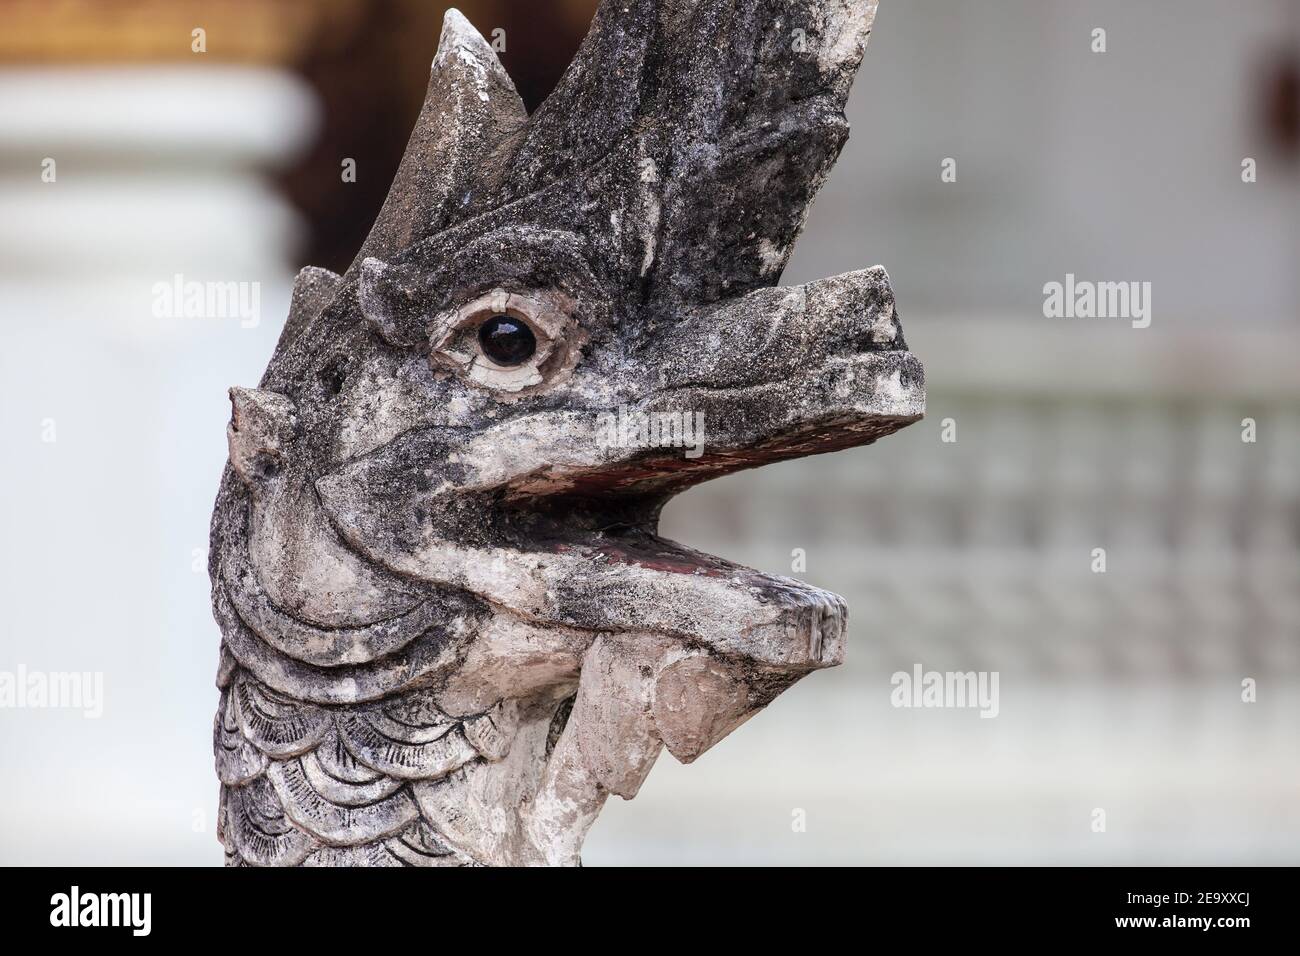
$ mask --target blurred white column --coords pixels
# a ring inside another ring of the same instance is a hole
[[[287,74],[260,68],[169,68],[0,70],[0,382],[0,427],[5,467],[0,470],[0,587],[6,612],[0,630],[0,670],[103,672],[103,717],[95,721],[65,710],[0,711],[0,760],[8,788],[0,828],[0,863],[204,862],[221,859],[214,837],[215,787],[204,741],[210,733],[217,632],[210,619],[204,563],[208,518],[225,454],[226,386],[256,383],[284,320],[299,224],[263,174],[289,159],[312,135],[316,107],[308,89]],[[258,295],[257,317],[159,317],[154,288],[179,276],[186,282],[237,282]]]

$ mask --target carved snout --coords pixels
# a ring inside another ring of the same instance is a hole
[[[850,358],[860,353],[905,350],[892,287],[884,267],[876,266],[796,286],[763,288],[689,318],[674,334],[667,361],[658,362],[661,389],[705,381],[715,389],[725,385],[735,388],[784,381],[836,359]]]

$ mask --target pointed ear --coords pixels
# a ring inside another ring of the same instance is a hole
[[[277,474],[282,466],[284,454],[293,438],[297,426],[295,406],[286,396],[268,390],[232,387],[229,391],[233,415],[227,429],[230,463],[245,484],[253,488]]]
[[[437,53],[433,60],[425,101],[384,205],[355,262],[359,263],[370,255],[386,259],[455,221],[455,213],[483,170],[484,162],[495,146],[527,121],[527,112],[513,84],[491,47],[458,10],[447,10]]]
[[[302,333],[333,300],[338,291],[341,277],[329,270],[313,266],[307,266],[298,273],[293,286],[288,317],[277,343],[272,363],[276,364],[293,346]]]

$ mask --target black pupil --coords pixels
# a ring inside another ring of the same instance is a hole
[[[495,315],[481,325],[478,334],[480,345],[485,355],[494,362],[500,365],[511,366],[521,364],[534,354],[536,347],[536,339],[530,328],[522,321],[507,315]]]

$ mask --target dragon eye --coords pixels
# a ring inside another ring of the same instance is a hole
[[[522,289],[515,291],[497,287],[459,306],[434,315],[429,323],[432,362],[436,368],[449,369],[469,382],[491,390],[498,399],[508,401],[552,387],[567,377],[579,360],[586,336],[576,318],[576,302],[558,289]]]
[[[532,357],[536,350],[536,337],[524,321],[508,315],[496,314],[479,326],[478,341],[484,355],[498,365],[507,367],[518,366]]]

